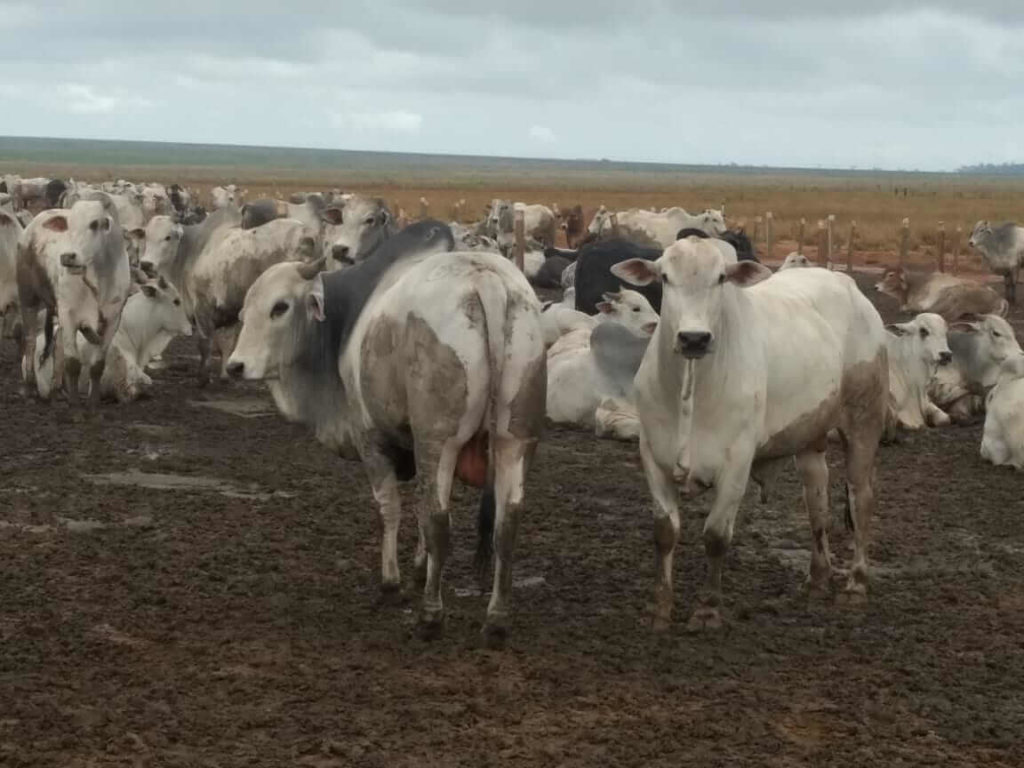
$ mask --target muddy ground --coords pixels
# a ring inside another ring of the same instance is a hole
[[[760,505],[751,491],[741,512],[726,575],[729,627],[719,635],[688,635],[682,627],[705,568],[699,534],[706,502],[688,505],[677,571],[677,626],[663,637],[643,627],[653,572],[649,498],[634,445],[598,441],[585,432],[551,428],[528,483],[528,510],[519,538],[513,631],[505,652],[482,650],[478,635],[485,605],[470,567],[475,543],[475,491],[459,489],[446,597],[450,612],[444,639],[425,643],[414,634],[415,598],[400,606],[378,602],[379,532],[370,491],[358,465],[337,459],[275,413],[261,385],[236,384],[198,391],[192,383],[193,346],[181,339],[171,347],[153,399],[127,406],[104,406],[97,418],[76,424],[62,401],[46,405],[20,399],[13,348],[0,351],[0,766],[562,766],[646,765],[767,766],[1023,765],[1024,749],[1024,477],[979,460],[980,425],[923,433],[882,451],[878,471],[880,508],[873,530],[871,602],[865,609],[809,602],[801,591],[810,538],[794,472],[788,469],[771,503]],[[838,454],[833,456],[833,547],[848,560],[850,539],[842,524]],[[411,571],[415,526],[407,516],[402,532],[404,573]],[[244,416],[208,407],[239,404]]]

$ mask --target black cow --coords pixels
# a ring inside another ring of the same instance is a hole
[[[742,229],[728,230],[718,238],[732,245],[736,252],[738,261],[758,261],[753,245]],[[702,239],[710,237],[704,230],[693,228],[683,228],[677,234],[677,240],[690,236],[695,236]]]
[[[648,299],[655,311],[660,312],[662,293],[661,284],[657,282],[641,287],[629,285],[610,273],[610,268],[616,264],[634,258],[640,258],[652,261],[657,260],[663,253],[662,249],[646,247],[618,238],[596,241],[583,246],[580,250],[577,262],[575,282],[576,309],[590,315],[597,314],[597,303],[604,301],[603,294],[620,291],[624,287],[641,293]]]

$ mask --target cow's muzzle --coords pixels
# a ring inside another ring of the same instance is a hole
[[[698,359],[703,357],[711,350],[712,334],[706,331],[681,331],[677,333],[675,345],[675,351],[681,354],[688,359]]]
[[[85,269],[84,266],[79,263],[77,254],[73,252],[67,252],[60,255],[60,265],[64,268],[71,274],[78,275],[84,273]]]
[[[952,362],[953,357],[951,351],[943,351],[939,353],[939,359],[938,364],[942,366],[947,365]]]

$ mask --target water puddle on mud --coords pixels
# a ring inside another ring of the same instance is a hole
[[[195,407],[208,408],[244,418],[257,418],[275,415],[276,411],[273,405],[265,400],[257,398],[212,398],[208,400],[188,400],[189,405]]]
[[[131,486],[149,489],[171,491],[198,491],[215,492],[227,497],[263,501],[273,498],[294,498],[295,494],[281,491],[269,492],[262,490],[256,485],[239,486],[218,478],[202,476],[143,472],[136,470],[97,474],[82,474],[83,478],[97,485]]]

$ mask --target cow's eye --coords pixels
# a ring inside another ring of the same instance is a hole
[[[661,278],[663,283],[667,285],[669,282],[667,275],[663,274],[662,273]]]
[[[172,239],[171,236],[172,235],[167,235],[164,239],[165,241],[169,241]]]
[[[98,230],[99,226],[99,221],[97,220],[92,220],[94,221],[90,222],[89,227],[94,232]]]
[[[174,299],[173,302],[174,306],[179,306],[182,304],[181,303],[180,299]]]
[[[996,338],[1001,338],[1002,335],[997,331],[992,331],[993,336]]]
[[[375,224],[375,219],[372,215],[366,219],[364,223],[371,226]]]
[[[929,330],[925,328],[921,328],[920,330],[920,334],[921,338],[927,338],[929,335]]]
[[[723,274],[720,274],[717,282],[720,285],[724,283],[726,279],[726,277],[725,273],[721,273]]]
[[[289,308],[288,302],[283,301],[278,301],[273,307],[270,314],[271,318],[276,318],[284,314]]]

